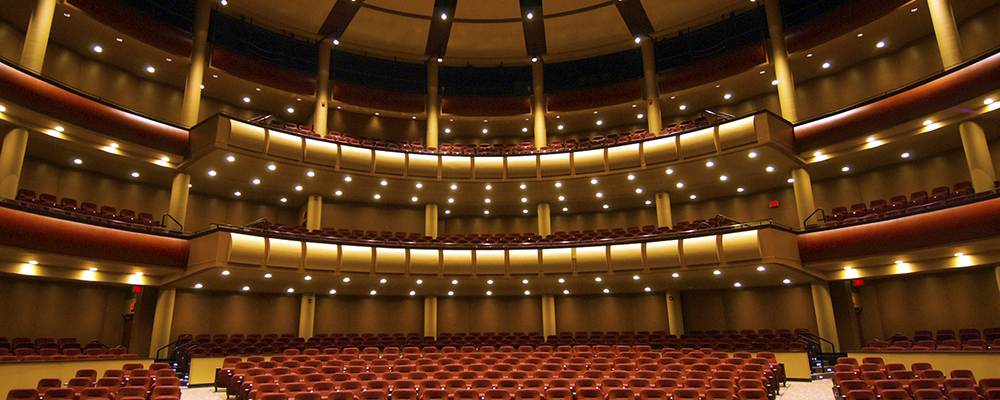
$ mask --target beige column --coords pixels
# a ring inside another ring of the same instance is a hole
[[[994,183],[997,179],[996,174],[983,128],[976,122],[972,121],[964,122],[960,125],[960,133],[972,179],[973,187],[976,192],[985,192],[993,190],[996,187]]]
[[[662,128],[662,120],[659,99],[659,91],[656,71],[656,67],[654,47],[654,41],[650,39],[646,39],[641,41],[641,46],[644,76],[644,89],[643,93],[647,106],[647,110],[646,114],[648,125],[648,131],[654,133],[659,133]]]
[[[770,48],[771,62],[775,69],[776,78],[778,82],[778,93],[782,117],[791,122],[798,122],[795,92],[795,82],[789,64],[779,0],[765,0],[765,8],[770,40]]]
[[[158,291],[154,314],[150,348],[149,349],[149,358],[156,358],[157,354],[157,350],[171,342],[171,333],[176,294],[176,289],[172,288],[162,288]]]
[[[430,203],[425,205],[425,236],[429,237],[434,238],[438,237],[438,227],[439,223],[438,218],[438,205],[435,203]]]
[[[207,64],[207,40],[211,8],[211,2],[207,0],[197,0],[191,58],[182,105],[182,126],[195,126],[199,121],[200,104],[204,74]]]
[[[815,283],[811,285],[813,299],[817,322],[818,334],[821,338],[825,339],[835,344],[839,347],[839,342],[832,301],[828,285],[825,281],[817,284]],[[822,347],[824,352],[830,352],[834,351],[828,343],[823,342]]]
[[[808,223],[804,220],[816,210],[811,183],[811,179],[808,173],[805,169],[800,168],[792,171],[792,178],[794,179],[793,188],[800,228],[804,228]],[[815,215],[809,222],[814,223],[819,223],[819,215]]]
[[[2,147],[0,147],[0,198],[14,199],[17,195],[20,176],[27,145],[28,135],[28,131],[22,128],[13,128],[4,137]]]
[[[679,336],[684,334],[684,327],[682,313],[681,300],[679,291],[668,291],[666,294],[666,299],[669,333],[675,335]]]
[[[301,296],[300,315],[299,322],[298,337],[305,338],[307,339],[313,337],[314,333],[315,313],[315,294],[304,294]]]
[[[669,193],[664,192],[656,193],[655,200],[657,219],[658,227],[673,227],[672,218],[671,206]]]
[[[1000,289],[1000,266],[994,268],[995,272],[995,275],[998,286],[998,289]]]
[[[927,3],[943,64],[946,70],[962,62],[960,38],[955,20],[949,0],[928,0]]]
[[[53,21],[53,17],[57,0],[37,0],[36,5],[29,22],[21,56],[21,65],[26,68],[37,73],[41,73],[47,48],[49,38]]]
[[[435,59],[431,59],[428,64],[427,82],[428,80],[426,111],[427,109],[427,124],[426,147],[438,147],[439,121],[441,110],[441,106],[438,87],[438,63]]]
[[[308,198],[307,209],[307,217],[306,226],[309,231],[321,230],[322,210],[323,200],[322,196],[316,195],[312,195]]]
[[[553,295],[543,295],[541,299],[542,305],[542,313],[543,335],[545,337],[553,336],[558,334],[556,326],[555,305],[555,299]]]
[[[185,224],[189,195],[190,174],[182,173],[178,173],[173,180],[168,212],[170,216],[178,222],[176,223],[168,217],[165,221],[167,229],[181,230],[183,226],[178,226],[177,223],[182,225]]]
[[[532,112],[534,120],[534,139],[535,147],[539,149],[544,146],[548,146],[547,132],[545,116],[547,111],[547,101],[544,89],[544,65],[540,60],[532,64],[532,72],[533,94],[531,98],[532,108]]]
[[[329,83],[331,55],[331,48],[332,44],[330,39],[325,39],[319,42],[319,49],[317,73],[316,102],[314,116],[313,131],[318,134],[325,136],[329,132],[328,123],[329,112],[328,105],[331,98],[330,94]]]
[[[426,296],[424,299],[424,336],[437,337],[437,296]]]
[[[537,206],[538,231],[538,235],[544,237],[552,233],[551,226],[551,222],[550,205],[547,203],[539,203]]]

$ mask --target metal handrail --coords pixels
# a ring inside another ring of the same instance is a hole
[[[181,231],[183,231],[183,224],[182,224],[169,214],[164,214],[164,215],[161,219],[161,226],[166,226],[165,223],[166,218],[168,218],[178,225]]]
[[[822,208],[818,208],[815,210],[808,216],[803,220],[803,226],[805,226],[807,221],[811,218],[818,212],[822,215],[822,219],[824,222],[827,221],[827,216],[826,218],[825,212]]]

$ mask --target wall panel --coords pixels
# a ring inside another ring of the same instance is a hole
[[[423,333],[423,298],[402,297],[316,296],[316,307],[314,332],[327,334],[340,333],[344,334],[351,333],[384,333],[388,334],[403,333]]]
[[[467,297],[438,297],[438,333],[509,332],[542,332],[541,307],[541,299],[536,296],[525,296],[521,297],[489,297],[485,298]]]
[[[112,347],[121,344],[124,324],[121,314],[126,311],[127,301],[131,294],[131,288],[127,286],[118,286],[30,279],[17,277],[6,277],[0,280],[0,315],[4,315],[0,327],[0,337],[58,338],[72,337],[83,343],[98,340]]]
[[[668,331],[668,325],[665,296],[662,292],[631,295],[556,296],[556,328],[558,332],[599,331]]]
[[[681,303],[685,330],[703,330],[784,329],[806,328],[813,332],[817,332],[816,318],[812,300],[811,288],[808,284],[789,287],[769,287],[715,290],[681,291]]]
[[[261,293],[241,293],[177,290],[172,325],[171,338],[175,338],[180,334],[232,334],[236,333],[251,334],[297,334],[298,330],[300,303],[300,295]]]

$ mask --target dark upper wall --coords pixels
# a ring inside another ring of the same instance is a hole
[[[806,328],[813,332],[818,331],[811,289],[809,285],[798,285],[789,287],[772,287],[714,290],[688,291],[681,292],[681,303],[685,330],[703,330],[786,329]]]
[[[666,300],[663,292],[636,294],[579,296],[557,296],[555,300],[556,330],[560,332],[570,332],[615,331],[619,332],[654,331],[669,331],[666,307]]]
[[[294,295],[259,293],[244,293],[178,290],[176,294],[171,334],[172,339],[181,334],[232,334],[236,333],[251,334],[297,334],[299,325],[300,295]]]
[[[473,297],[438,297],[438,333],[528,332],[542,332],[541,300],[538,296],[524,297],[485,297],[481,298]]]
[[[316,302],[314,334],[346,334],[350,333],[397,334],[424,333],[423,324],[424,301],[422,297],[367,297],[324,295],[317,295]]]
[[[4,315],[0,327],[0,337],[25,337],[34,338],[45,337],[57,339],[65,337],[74,337],[81,343],[97,340],[112,347],[121,344],[125,325],[122,316],[127,310],[131,287],[23,278],[4,275],[0,282],[0,315]]]

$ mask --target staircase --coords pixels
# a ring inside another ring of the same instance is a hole
[[[846,357],[847,353],[818,353],[814,354],[810,353],[810,358],[811,378],[813,381],[833,378],[833,366],[837,363],[837,359],[841,357]]]

